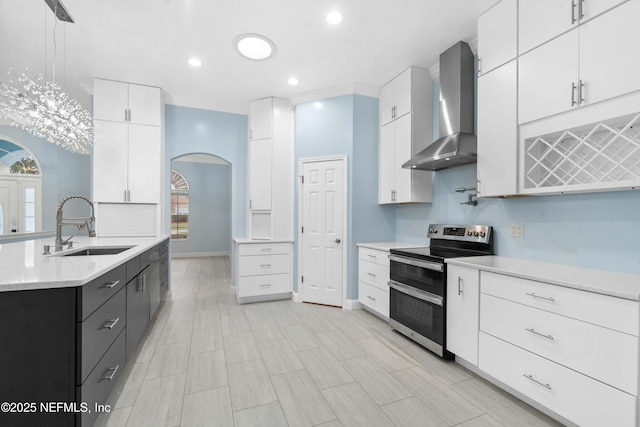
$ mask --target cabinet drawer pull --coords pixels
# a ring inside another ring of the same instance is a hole
[[[534,293],[526,293],[526,295],[536,298],[547,300],[553,302],[556,300],[552,297],[547,297],[538,295]]]
[[[120,283],[120,280],[116,280],[114,281],[108,282],[101,286],[101,288],[112,288],[116,286]]]
[[[554,337],[551,335],[547,335],[537,331],[535,329],[531,328],[525,328],[525,330],[539,336],[546,338],[550,340],[554,340]]]
[[[111,319],[106,322],[105,323],[100,329],[111,329],[117,324],[120,319],[121,318],[117,318],[115,319]]]
[[[368,254],[368,258],[369,257],[376,259],[377,257],[377,256],[372,254]]]
[[[371,296],[367,295],[367,298],[371,299],[372,301],[376,301],[376,298]]]
[[[272,248],[268,247],[266,248],[262,248],[260,249],[263,253],[264,252],[272,251]]]
[[[553,388],[547,383],[544,383],[536,379],[531,375],[525,374],[523,374],[524,377],[550,390]]]
[[[117,366],[112,368],[107,368],[107,370],[105,372],[105,376],[103,376],[102,380],[105,380],[112,381],[113,377],[114,377],[116,372],[119,368],[119,365],[115,365]],[[106,374],[110,371],[111,371],[111,374],[109,375]]]
[[[271,284],[269,283],[265,284],[261,284],[260,286],[264,288],[269,287],[271,287]]]
[[[367,272],[368,275],[375,278],[376,276],[376,274],[369,272]]]
[[[264,268],[272,267],[271,266],[271,264],[261,264],[260,266]]]
[[[461,295],[463,293],[461,285],[462,283],[462,279],[459,275],[458,277],[458,295]]]

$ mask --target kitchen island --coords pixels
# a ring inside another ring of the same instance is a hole
[[[0,339],[2,343],[0,354],[0,402],[9,402],[8,410],[0,412],[0,425],[92,426],[100,411],[110,410],[104,405],[128,358],[133,354],[144,331],[159,304],[162,293],[168,289],[168,236],[155,238],[74,238],[75,246],[55,253],[52,239],[33,240],[0,245]],[[50,246],[52,254],[44,255],[46,245]]]

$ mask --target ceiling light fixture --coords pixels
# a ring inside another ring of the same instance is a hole
[[[275,46],[273,42],[264,36],[257,34],[244,34],[234,38],[234,44],[237,50],[244,56],[253,60],[263,60],[272,56],[275,52]]]
[[[199,59],[195,57],[193,57],[188,60],[188,64],[193,67],[201,67],[202,65],[202,61]]]
[[[298,79],[294,77],[290,77],[287,81],[288,84],[294,86],[299,84],[299,80]]]
[[[10,68],[7,72],[8,82],[0,82],[0,115],[12,121],[12,125],[17,126],[36,136],[44,139],[63,148],[79,154],[89,154],[94,135],[92,116],[79,102],[65,93],[55,81],[55,37],[56,25],[54,25],[54,52],[52,81],[48,81],[40,74],[35,79],[28,76],[26,71],[15,77]],[[73,22],[60,0],[46,1],[59,19]],[[58,6],[63,9],[65,13],[60,13]]]
[[[343,15],[339,11],[333,10],[326,15],[326,20],[329,24],[334,25],[341,23],[343,19]]]

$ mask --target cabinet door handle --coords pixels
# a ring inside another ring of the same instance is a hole
[[[547,335],[537,331],[535,329],[531,328],[525,328],[525,330],[534,334],[545,338],[550,340],[554,340],[554,337],[551,335]]]
[[[105,372],[105,376],[102,377],[102,380],[105,380],[112,381],[112,380],[115,375],[115,374],[119,368],[119,365],[115,365],[117,366],[112,368],[107,368],[107,370]],[[109,372],[111,371],[111,374],[109,375],[106,374]]]
[[[529,374],[523,374],[524,377],[546,388],[550,390],[553,388],[547,383],[543,383],[543,382],[536,379],[531,375]]]
[[[546,297],[538,295],[534,293],[526,293],[526,295],[536,298],[547,300],[553,302],[556,300],[552,297]]]
[[[481,73],[482,58],[480,57],[478,57],[477,75],[479,76]]]
[[[130,191],[131,190],[127,190],[127,201],[130,202],[131,202]]]
[[[458,295],[461,295],[463,293],[461,285],[462,285],[462,279],[459,275],[458,277]]]
[[[584,17],[584,8],[583,6],[584,0],[579,0],[579,19],[583,19]]]
[[[578,103],[580,104],[584,103],[584,90],[583,90],[585,86],[583,80],[580,79],[579,81],[578,96]]]
[[[252,209],[252,201],[250,198],[249,203],[249,208]]]
[[[575,0],[572,0],[571,7],[571,24],[575,24],[577,20],[575,16],[576,3]]]
[[[111,329],[117,324],[120,319],[121,318],[117,318],[115,319],[111,319],[106,322],[105,323],[100,329]]]
[[[145,288],[146,277],[146,273],[145,273],[138,277],[137,281],[136,292],[144,292]]]
[[[571,101],[571,105],[572,107],[576,105],[577,104],[575,96],[577,87],[575,83],[573,81],[571,84],[572,88]]]
[[[120,280],[114,280],[116,281],[112,281],[108,282],[101,286],[101,288],[112,288],[116,286],[120,283]]]

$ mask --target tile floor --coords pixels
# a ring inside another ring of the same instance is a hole
[[[148,329],[139,349],[126,367],[109,400],[114,410],[98,419],[96,426],[156,427],[161,426],[292,426],[458,426],[462,427],[521,426],[558,426],[555,421],[476,376],[453,362],[444,361],[390,329],[385,322],[363,310],[352,311],[285,300],[237,306],[230,280],[230,263],[227,257],[172,260],[172,289]]]

